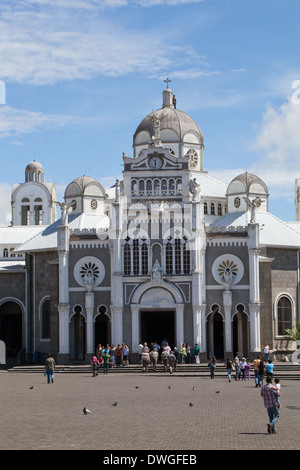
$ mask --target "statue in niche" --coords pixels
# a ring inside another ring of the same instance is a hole
[[[256,213],[255,215],[256,208],[258,208],[260,207],[262,202],[261,198],[257,197],[255,197],[252,201],[247,197],[242,198],[246,201],[248,207],[251,212],[250,223],[256,223]]]
[[[152,280],[155,281],[161,281],[162,279],[162,269],[158,260],[156,259],[152,269]]]
[[[198,184],[196,178],[194,178],[189,181],[189,190],[192,195],[192,201],[195,201],[199,199],[199,197],[201,189],[199,183]]]
[[[225,288],[225,291],[230,291],[231,287],[233,283],[233,272],[232,274],[231,270],[225,270],[225,272],[223,276],[223,284]]]
[[[87,292],[92,292],[94,285],[94,277],[92,273],[86,273],[84,277],[85,285]]]

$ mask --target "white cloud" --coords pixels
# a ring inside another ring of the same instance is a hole
[[[266,183],[275,188],[279,189],[278,196],[282,196],[282,191],[289,191],[290,195],[294,190],[294,183],[296,178],[300,176],[300,134],[299,130],[300,116],[300,104],[294,104],[291,99],[284,103],[277,109],[271,106],[267,107],[255,142],[254,147],[262,156],[255,166],[265,179]]]
[[[71,116],[55,115],[46,115],[40,112],[34,112],[15,108],[7,106],[0,106],[0,138],[15,135],[25,134],[51,127],[60,127],[70,123],[75,121]]]
[[[293,103],[292,99],[290,99],[277,108],[269,105],[266,109],[261,122],[258,128],[256,138],[252,146],[253,152],[253,158],[249,163],[247,169],[236,168],[230,169],[215,169],[210,171],[211,175],[229,184],[232,179],[246,171],[254,174],[261,178],[267,185],[272,199],[286,199],[289,203],[294,200],[295,188],[295,179],[300,177],[300,134],[299,130],[300,116],[300,104]]]
[[[27,83],[35,85],[53,84],[63,80],[88,79],[101,75],[106,76],[120,76],[131,73],[156,74],[184,64],[185,68],[199,59],[192,47],[172,45],[172,39],[178,41],[171,29],[159,33],[155,32],[156,24],[152,24],[152,32],[137,29],[126,29],[110,10],[102,8],[109,4],[115,7],[127,4],[121,0],[108,1],[76,0],[72,2],[65,0],[28,0],[14,3],[5,3],[0,18],[0,49],[1,79],[8,82]],[[54,5],[61,6],[59,14]],[[91,13],[91,8],[96,11]]]

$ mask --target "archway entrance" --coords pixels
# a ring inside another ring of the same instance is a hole
[[[104,305],[98,308],[99,313],[95,320],[95,351],[99,344],[106,346],[107,344],[111,345],[111,324],[109,316],[107,314],[107,309]]]
[[[208,349],[208,357],[214,356],[218,359],[223,359],[224,355],[224,327],[223,316],[220,314],[218,305],[214,305],[212,308],[212,312],[209,315],[207,321],[207,327]]]
[[[236,309],[237,310],[233,317],[232,326],[232,332],[233,352],[234,354],[239,353],[239,357],[248,357],[249,353],[249,323],[247,314],[244,311],[244,307],[241,303]]]
[[[141,342],[147,342],[148,345],[155,341],[160,345],[163,340],[166,339],[172,349],[175,345],[175,311],[165,310],[142,310],[141,313]]]
[[[6,354],[7,358],[16,357],[18,353],[22,348],[22,310],[19,304],[13,301],[8,301],[3,303],[0,307],[0,340],[4,341],[6,348]]]
[[[86,345],[86,332],[85,319],[81,312],[82,310],[80,306],[76,306],[74,309],[75,313],[72,317],[70,327],[70,334],[71,346],[70,350],[71,352],[70,356],[71,360],[76,361],[83,361],[85,357]]]

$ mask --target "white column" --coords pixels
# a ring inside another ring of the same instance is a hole
[[[203,352],[207,352],[207,348],[206,325],[206,309],[207,305],[206,304],[202,304],[201,317],[201,321],[202,325],[201,330],[202,335],[201,336],[200,351]]]
[[[260,329],[260,308],[259,275],[259,224],[248,224],[248,231],[249,241],[248,245],[249,259],[249,280],[250,288],[249,301],[250,321],[250,352],[258,352],[261,350]]]
[[[121,307],[115,307],[111,306],[111,318],[112,340],[112,344],[115,344],[115,346],[122,343],[123,339],[123,308]]]
[[[194,340],[194,344],[197,344],[201,346],[202,340],[202,325],[201,318],[202,306],[193,306],[193,324]]]
[[[58,306],[59,318],[59,354],[61,355],[65,354],[69,354],[69,307],[68,305],[66,306]]]
[[[57,235],[57,245],[59,260],[59,303],[58,307],[59,317],[59,354],[69,354],[69,312],[70,308],[69,303],[69,229],[67,225],[58,227]]]
[[[94,293],[92,292],[87,292],[85,295],[86,320],[86,354],[93,354],[94,352],[94,324],[93,320],[94,308]]]
[[[139,305],[133,304],[131,306],[132,317],[131,315],[132,321],[132,352],[134,353],[138,353],[138,347],[140,340],[140,328],[139,313],[139,309],[140,309]]]
[[[176,344],[178,349],[180,348],[182,343],[185,342],[184,335],[184,304],[177,304],[176,307]]]
[[[225,315],[225,354],[231,352],[232,352],[232,324],[231,320],[232,306],[232,295],[231,291],[226,291],[226,289],[223,293],[223,303]]]

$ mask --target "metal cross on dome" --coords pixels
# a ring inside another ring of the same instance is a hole
[[[168,85],[171,81],[168,77],[163,81],[166,83],[167,83],[167,88],[169,88]]]

